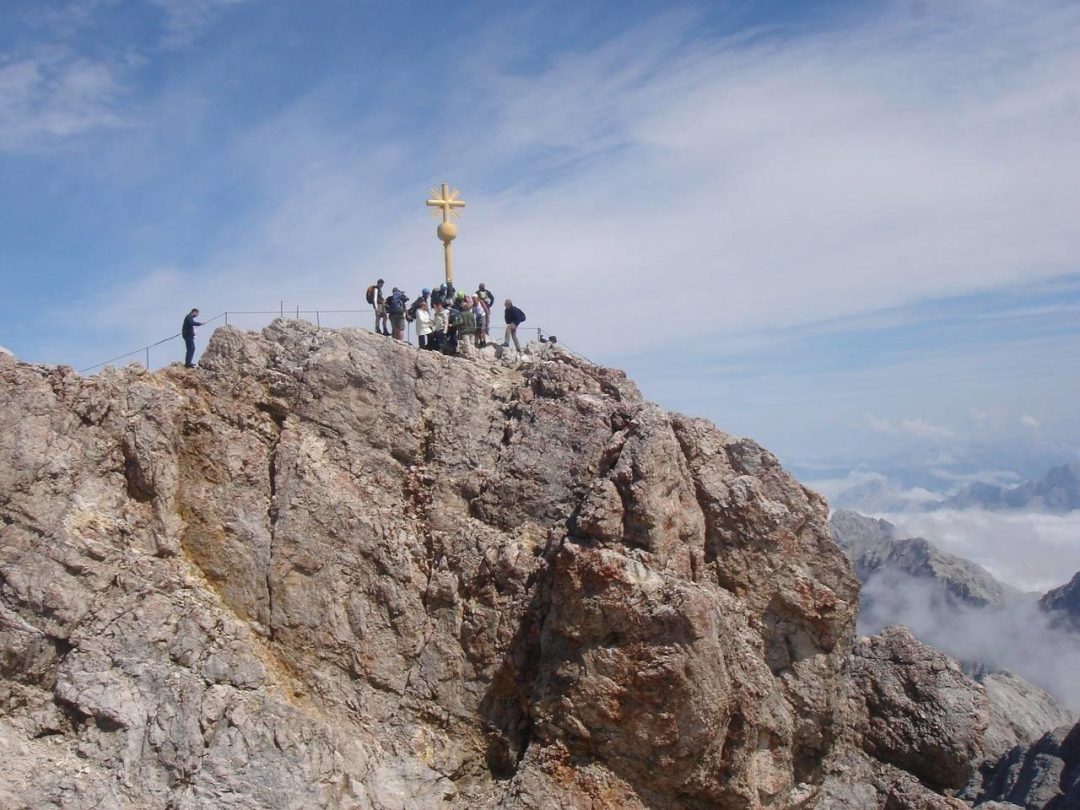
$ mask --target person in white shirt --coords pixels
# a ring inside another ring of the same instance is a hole
[[[428,337],[433,331],[432,315],[429,311],[427,302],[422,298],[416,309],[415,316],[416,328],[419,348],[424,349],[428,348]]]

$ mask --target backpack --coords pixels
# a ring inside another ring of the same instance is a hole
[[[367,288],[366,295],[366,300],[368,304],[374,305],[376,298],[376,285],[371,285]]]
[[[521,323],[525,322],[526,318],[525,314],[520,308],[516,308],[520,316],[520,320],[519,323]]]
[[[387,309],[389,313],[398,314],[404,312],[405,308],[403,296],[399,293],[391,295],[387,302]]]

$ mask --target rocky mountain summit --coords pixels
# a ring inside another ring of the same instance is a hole
[[[798,484],[758,445],[648,403],[622,373],[590,365],[551,345],[521,361],[448,358],[356,330],[326,330],[283,319],[259,334],[217,329],[196,371],[109,369],[92,378],[0,357],[0,802],[3,808],[657,808],[938,808],[967,806],[955,797],[984,759],[993,706],[989,692],[901,629],[855,643],[858,581],[829,533],[825,500]]]

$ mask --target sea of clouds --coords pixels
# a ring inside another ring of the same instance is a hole
[[[874,515],[896,524],[902,537],[923,537],[943,550],[979,563],[998,579],[1024,591],[1044,592],[1067,582],[1080,570],[1080,511],[1061,514],[1034,512],[991,511],[982,509],[942,509],[928,512],[885,512]]]

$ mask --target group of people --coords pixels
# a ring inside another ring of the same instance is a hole
[[[406,323],[415,323],[419,347],[452,355],[459,353],[463,346],[485,347],[488,343],[495,297],[483,282],[474,294],[469,295],[455,289],[452,282],[444,283],[433,289],[424,288],[419,296],[410,304],[410,298],[395,286],[388,296],[384,295],[384,280],[380,279],[367,290],[366,299],[375,311],[375,332],[404,341]],[[516,351],[521,351],[516,329],[526,320],[525,313],[506,298],[503,316],[505,327],[502,345],[507,348],[512,340]],[[195,307],[184,317],[181,332],[185,345],[185,367],[194,369],[195,327],[204,325],[196,320],[200,313]]]
[[[404,340],[406,323],[414,323],[420,348],[443,352],[451,355],[459,353],[463,346],[482,347],[488,344],[495,301],[493,293],[482,282],[472,296],[456,289],[451,281],[434,288],[426,288],[413,300],[397,287],[393,287],[389,295],[384,294],[384,279],[380,279],[366,291],[366,300],[374,308],[376,333]],[[521,351],[516,330],[527,317],[509,298],[504,301],[504,318],[505,328],[502,345],[507,348],[512,340],[516,350]]]

